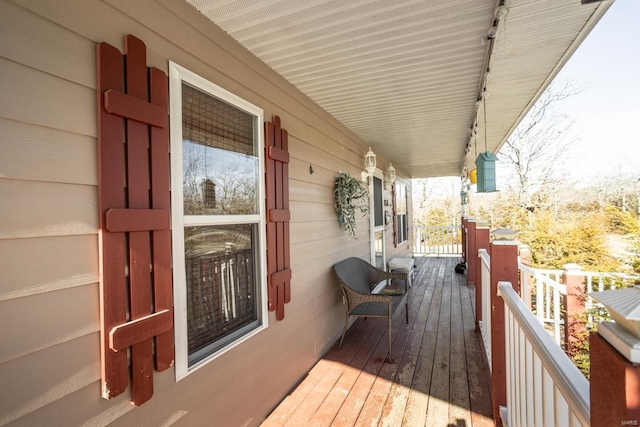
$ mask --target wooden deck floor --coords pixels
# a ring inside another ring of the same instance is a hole
[[[423,426],[464,427],[492,425],[489,374],[481,352],[479,337],[474,328],[474,290],[466,286],[466,276],[456,274],[453,269],[459,258],[417,258],[417,272],[410,292],[409,309],[409,326],[404,321],[404,310],[396,314],[393,324],[393,363],[384,362],[387,352],[386,319],[358,319],[348,330],[342,350],[335,345],[312,369],[308,375],[272,413],[262,426]]]

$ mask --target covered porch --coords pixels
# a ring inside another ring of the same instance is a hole
[[[416,269],[409,304],[409,325],[403,322],[404,313],[398,312],[394,320],[393,363],[384,363],[387,352],[385,319],[358,319],[347,332],[342,350],[335,344],[289,395],[276,407],[263,424],[264,426],[333,425],[346,426],[357,425],[420,426],[478,426],[493,425],[490,390],[490,373],[482,350],[481,337],[475,330],[475,290],[467,285],[466,274],[455,274],[454,267],[461,257],[416,257]]]

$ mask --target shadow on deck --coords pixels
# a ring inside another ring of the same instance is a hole
[[[454,267],[460,258],[416,258],[417,266],[409,301],[409,324],[404,323],[404,309],[396,313],[393,324],[393,363],[384,362],[387,352],[386,319],[358,319],[348,330],[341,351],[335,344],[301,382],[268,417],[262,426],[354,426],[358,425],[471,427],[492,425],[489,372],[481,352],[480,335],[475,332],[474,319],[474,290],[466,285],[466,276],[454,273]]]

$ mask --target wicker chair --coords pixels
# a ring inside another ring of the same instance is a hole
[[[404,301],[406,310],[406,320],[408,324],[408,305],[407,300],[408,292],[408,274],[403,272],[385,272],[374,267],[367,262],[359,258],[352,257],[335,264],[333,268],[339,280],[343,293],[346,306],[344,328],[339,347],[341,348],[348,325],[350,316],[359,317],[386,317],[388,321],[388,361],[392,361],[391,353],[392,339],[392,318],[397,309],[401,307]],[[404,281],[404,291],[400,294],[376,294],[371,291],[382,281],[388,279],[400,279]]]

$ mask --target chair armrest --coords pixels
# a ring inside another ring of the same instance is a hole
[[[399,272],[395,271],[397,272],[381,272],[383,277],[381,280],[391,279],[394,280],[403,280],[405,293],[408,291],[408,281],[409,275],[410,273],[403,272]]]
[[[388,295],[376,294],[365,294],[357,291],[351,288],[347,285],[340,281],[340,284],[347,301],[347,304],[349,311],[361,304],[369,302],[381,302],[388,303],[392,301],[392,297]]]

